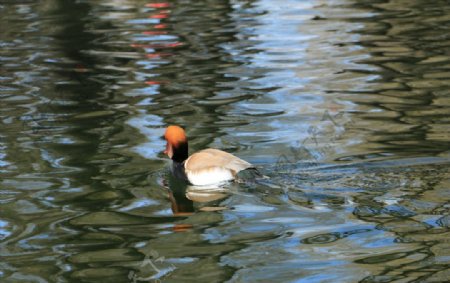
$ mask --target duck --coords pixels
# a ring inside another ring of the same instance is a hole
[[[255,166],[250,163],[222,150],[212,148],[208,148],[197,152],[189,156],[188,153],[188,140],[184,129],[176,125],[171,125],[166,128],[164,136],[167,143],[164,153],[172,160],[172,173],[177,177],[185,180],[195,186],[202,186],[215,185],[235,180],[237,179],[237,174],[243,170],[252,169],[256,170]]]

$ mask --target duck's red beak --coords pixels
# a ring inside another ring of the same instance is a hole
[[[170,144],[169,143],[168,141],[166,144],[166,149],[164,151],[164,155],[165,153],[168,157],[169,155],[169,158],[172,158],[173,153],[172,152],[172,148]]]
[[[168,155],[169,148],[169,144],[167,143],[166,142],[166,147],[164,151],[164,154]]]

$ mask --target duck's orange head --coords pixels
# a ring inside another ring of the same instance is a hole
[[[172,126],[168,126],[163,137],[167,140],[166,149],[164,152],[166,154],[171,158],[173,159],[174,154],[176,154],[177,149],[184,150],[184,147],[186,147],[186,155],[187,153],[187,138],[184,130],[180,127],[175,125],[170,125]]]

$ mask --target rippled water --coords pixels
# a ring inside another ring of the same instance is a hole
[[[0,282],[238,282],[444,282],[450,279],[449,209],[450,191],[450,5],[448,1],[262,0],[155,1],[123,0],[77,1],[0,1]],[[206,147],[222,148],[256,164],[268,178],[255,183],[230,184],[226,191],[199,191],[178,182],[167,173],[168,160],[163,156],[163,130],[169,124],[179,124],[187,128],[192,152]]]

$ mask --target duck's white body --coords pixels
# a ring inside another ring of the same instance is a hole
[[[234,180],[237,173],[243,170],[253,167],[251,164],[229,153],[215,149],[205,149],[190,156],[184,163],[184,171],[187,178],[190,183],[197,186],[201,186],[217,184],[229,181]]]

